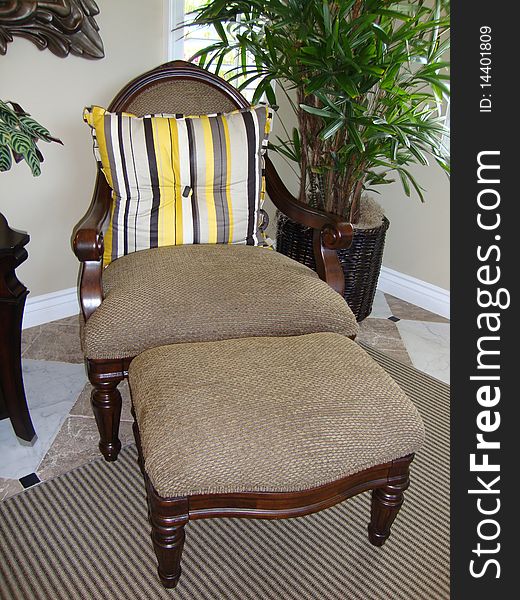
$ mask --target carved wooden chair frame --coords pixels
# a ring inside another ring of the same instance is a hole
[[[305,205],[291,195],[277,173],[271,161],[266,158],[266,189],[271,200],[278,209],[293,220],[314,230],[313,242],[318,275],[341,295],[344,288],[344,276],[335,250],[349,247],[352,241],[353,231],[351,224],[343,222],[339,217]],[[98,172],[92,202],[86,214],[76,226],[73,235],[73,249],[80,262],[80,304],[83,318],[86,322],[103,301],[102,275],[103,265],[103,227],[108,218],[111,204],[111,191],[102,173]],[[91,401],[100,436],[99,448],[107,461],[115,461],[121,447],[118,435],[122,401],[117,386],[127,375],[132,358],[105,360],[87,359],[87,368],[90,381],[94,387]],[[125,86],[117,95],[108,108],[112,112],[123,111],[144,91],[162,81],[184,80],[204,83],[228,97],[237,108],[245,108],[250,104],[237,90],[224,80],[192,64],[180,60],[165,64],[138,77]]]

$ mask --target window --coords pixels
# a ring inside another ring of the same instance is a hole
[[[451,101],[448,97],[447,101],[445,113],[445,128],[446,132],[443,136],[443,140],[442,141],[446,148],[448,153],[450,152],[450,143],[451,121]]]
[[[198,51],[214,42],[218,42],[220,39],[214,28],[190,28],[189,31],[179,26],[187,19],[187,15],[192,11],[207,4],[209,0],[167,0],[169,8],[168,60],[182,59],[187,61]],[[239,56],[233,57],[230,53],[221,68],[220,75],[225,78],[226,72],[238,65]],[[248,100],[252,99],[255,89],[254,84],[245,88],[242,93]],[[237,85],[240,81],[233,80],[232,84]]]

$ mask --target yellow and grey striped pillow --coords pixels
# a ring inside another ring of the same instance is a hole
[[[84,119],[92,129],[95,155],[113,192],[112,212],[105,238],[104,264],[135,251],[167,245],[226,243],[260,244],[261,238],[258,228],[259,214],[265,193],[264,159],[272,117],[271,108],[259,106],[224,114],[196,116],[170,115],[150,115],[139,117],[125,113],[111,113],[97,106],[84,109]]]

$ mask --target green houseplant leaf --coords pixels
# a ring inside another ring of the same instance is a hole
[[[37,146],[38,141],[63,143],[58,139],[53,137],[48,130],[31,117],[17,104],[13,102],[7,102],[0,100],[0,171],[6,171],[10,169],[14,161],[18,162],[25,161],[34,177],[41,174],[41,164],[43,157]]]
[[[205,68],[229,55],[242,56],[238,67],[227,73],[228,78],[243,82],[241,88],[254,81],[258,83],[255,102],[265,93],[270,103],[275,105],[277,94],[286,94],[298,121],[298,149],[292,133],[271,143],[270,147],[299,164],[301,175],[300,199],[306,202],[309,176],[322,174],[324,208],[345,217],[349,216],[352,205],[358,203],[364,189],[400,180],[407,195],[414,193],[422,199],[422,189],[410,173],[409,166],[416,163],[425,165],[430,157],[449,173],[449,156],[444,142],[447,133],[440,110],[449,97],[449,63],[446,57],[449,46],[449,1],[445,0],[326,0],[215,0],[191,13],[189,25],[211,25],[219,32],[220,41],[200,51]]]
[[[7,171],[11,168],[12,162],[12,157],[10,149],[7,145],[0,144],[0,171]]]
[[[50,133],[46,128],[42,126],[36,121],[30,117],[26,115],[19,116],[20,125],[23,131],[34,137],[41,139],[45,141],[51,141],[52,137]]]

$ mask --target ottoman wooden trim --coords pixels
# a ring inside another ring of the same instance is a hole
[[[374,546],[382,546],[390,535],[391,527],[404,501],[404,491],[409,487],[409,467],[414,458],[413,454],[365,470],[321,486],[296,492],[247,492],[224,494],[209,494],[167,498],[161,497],[154,488],[144,468],[138,424],[134,421],[133,428],[138,450],[138,461],[145,480],[153,546],[158,562],[158,575],[165,588],[174,588],[180,579],[182,552],[185,538],[184,527],[190,520],[225,517],[267,519],[279,519],[303,516],[323,510],[365,491],[372,490],[371,518],[368,527],[368,538]]]

